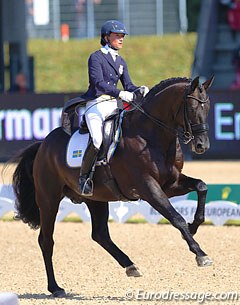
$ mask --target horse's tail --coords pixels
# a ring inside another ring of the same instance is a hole
[[[33,229],[38,229],[40,225],[40,216],[39,209],[36,203],[35,198],[35,189],[33,177],[33,163],[41,142],[36,142],[28,147],[24,150],[19,152],[11,161],[17,162],[17,166],[14,172],[13,177],[13,188],[16,198],[15,204],[15,208],[17,212],[16,218],[21,219],[25,223],[26,223]]]

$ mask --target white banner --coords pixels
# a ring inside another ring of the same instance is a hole
[[[129,220],[133,216],[140,213],[148,223],[157,223],[163,219],[163,216],[155,210],[146,202],[142,200],[138,201],[130,202],[110,202],[109,208],[110,212],[110,218],[117,222],[123,223]],[[205,210],[206,220],[210,220],[215,225],[224,225],[229,220],[240,220],[240,205],[229,201],[222,201],[212,201],[206,204]],[[82,221],[90,221],[90,215],[87,207],[84,203],[80,204],[73,204],[68,198],[64,198],[61,202],[58,214],[57,215],[57,222],[62,221],[67,216],[72,213],[78,214]],[[193,200],[188,200],[187,196],[181,196],[170,199],[171,203],[180,214],[184,217],[187,222],[192,222],[197,206],[197,201]],[[14,193],[11,185],[0,185],[0,218],[9,212],[14,211]]]
[[[50,19],[49,12],[49,0],[33,0],[33,16],[34,24],[38,26],[45,25],[49,24]]]

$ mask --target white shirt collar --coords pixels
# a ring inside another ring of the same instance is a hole
[[[104,46],[102,46],[100,50],[103,52],[101,53],[108,54],[109,50],[108,52],[109,47],[106,45]]]
[[[101,51],[105,54],[106,54],[110,53],[112,56],[114,61],[115,61],[117,56],[118,56],[118,51],[111,48],[107,45],[106,45],[102,47],[101,46]]]

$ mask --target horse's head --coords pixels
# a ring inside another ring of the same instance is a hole
[[[188,88],[187,93],[185,98],[184,111],[185,129],[185,133],[187,137],[191,142],[191,148],[195,153],[200,154],[204,153],[210,146],[208,135],[208,127],[207,118],[210,106],[210,102],[209,98],[207,94],[207,90],[212,84],[215,76],[213,76],[202,84],[199,83],[199,76],[192,80]]]

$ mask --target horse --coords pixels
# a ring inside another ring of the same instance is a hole
[[[70,136],[62,127],[58,127],[49,133],[43,141],[33,143],[17,154],[15,160],[17,164],[13,176],[13,187],[16,197],[16,209],[17,217],[34,229],[40,228],[38,242],[41,249],[47,276],[47,289],[55,297],[63,297],[67,293],[56,282],[52,259],[54,242],[53,237],[54,227],[60,201],[66,196],[76,203],[85,202],[91,215],[92,231],[92,238],[114,257],[117,262],[125,269],[127,276],[142,276],[140,270],[131,260],[111,239],[108,226],[109,208],[109,201],[118,201],[120,192],[127,201],[141,199],[148,202],[153,208],[164,216],[174,227],[178,229],[188,245],[190,250],[195,254],[198,267],[212,265],[212,260],[200,247],[193,237],[201,223],[205,222],[204,213],[207,190],[207,186],[202,180],[186,176],[182,172],[184,161],[179,139],[188,144],[191,150],[198,154],[203,154],[209,147],[207,116],[210,108],[210,101],[207,91],[213,81],[213,77],[201,84],[198,77],[192,79],[181,77],[165,79],[153,87],[140,103],[135,103],[132,109],[124,112],[122,120],[122,135],[114,154],[107,165],[97,166],[94,175],[94,189],[93,196],[84,198],[80,194],[78,180],[80,168],[69,168],[66,164],[66,149]],[[187,224],[185,220],[174,208],[169,201],[170,197],[186,194],[196,190],[198,197],[197,207],[192,224]],[[119,193],[114,188],[109,188],[105,183],[109,178],[109,173],[105,168],[109,169],[118,189]]]

